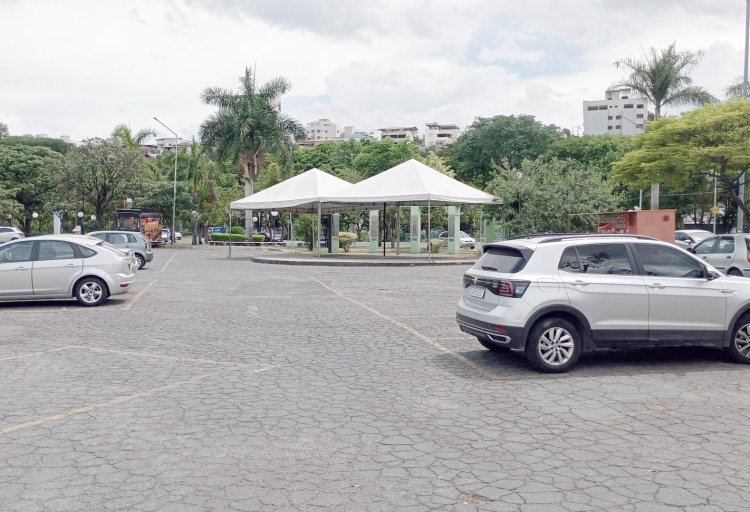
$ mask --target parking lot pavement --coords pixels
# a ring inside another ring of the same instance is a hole
[[[525,511],[649,510],[748,511],[750,492],[746,476],[750,468],[748,368],[731,364],[720,352],[700,349],[585,356],[576,372],[547,376],[532,372],[518,353],[492,354],[455,327],[452,309],[461,287],[461,267],[357,268],[270,266],[226,257],[227,248],[160,249],[131,291],[99,308],[81,308],[70,302],[0,304],[0,511],[176,510],[371,511],[410,510],[516,510]]]

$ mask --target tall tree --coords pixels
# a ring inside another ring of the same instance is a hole
[[[448,162],[456,171],[456,175],[459,180],[470,182],[482,188],[497,174],[497,168],[504,170],[519,169],[524,159],[535,159],[544,154],[552,143],[560,137],[559,128],[553,125],[543,125],[530,115],[510,116],[500,115],[488,118],[477,118],[448,150]]]
[[[646,97],[654,106],[654,119],[659,120],[662,116],[662,109],[666,106],[703,105],[717,101],[710,93],[701,87],[694,86],[690,73],[700,62],[703,56],[703,51],[677,51],[674,43],[665,49],[659,50],[652,47],[645,55],[643,59],[628,58],[616,61],[615,66],[625,68],[630,75],[616,86],[627,87]],[[651,209],[659,209],[659,183],[651,183]]]
[[[625,182],[637,187],[645,183],[657,181],[673,186],[678,189],[689,189],[697,177],[704,176],[715,178],[724,191],[728,193],[732,200],[746,215],[750,215],[750,209],[737,191],[740,176],[750,165],[750,153],[747,148],[750,137],[750,100],[733,100],[725,103],[703,107],[676,117],[663,118],[650,124],[647,132],[636,137],[634,150],[628,153],[614,165],[615,175]]]
[[[0,122],[0,138],[7,137],[9,134],[9,132],[7,124]]]
[[[228,160],[241,167],[245,181],[245,193],[250,196],[253,192],[253,183],[264,164],[266,153],[272,153],[283,162],[287,162],[291,156],[296,138],[305,137],[305,131],[301,124],[289,116],[280,112],[280,98],[291,89],[291,83],[285,78],[275,78],[258,87],[252,70],[246,68],[237,92],[215,87],[206,88],[201,95],[203,102],[218,109],[203,122],[200,128],[201,141],[207,149],[211,150],[222,160]],[[251,220],[246,219],[246,229],[252,230]]]
[[[70,202],[75,205],[82,203],[92,205],[97,218],[97,228],[104,220],[106,215],[111,214],[114,206],[141,186],[141,177],[147,164],[140,150],[123,144],[118,140],[89,139],[81,146],[70,151],[62,158],[56,170],[58,183],[62,190],[66,190]]]
[[[111,135],[113,139],[118,140],[131,147],[139,147],[147,138],[156,136],[156,132],[151,128],[142,129],[134,133],[128,125],[124,124],[118,124],[113,130]]]
[[[16,203],[21,205],[23,230],[28,233],[33,212],[44,213],[54,188],[53,175],[52,170],[58,160],[62,158],[62,155],[46,147],[19,145],[0,145],[0,189],[5,189],[7,197],[11,198]]]

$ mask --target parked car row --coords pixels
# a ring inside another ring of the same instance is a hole
[[[126,292],[134,281],[138,263],[133,251],[128,249],[126,253],[99,238],[77,235],[48,235],[28,238],[19,238],[0,245],[0,300],[6,301],[75,298],[82,306],[96,306],[102,304],[110,296]]]

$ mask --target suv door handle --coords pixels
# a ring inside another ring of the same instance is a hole
[[[18,267],[17,267],[13,270],[20,271],[29,270],[29,268],[28,267],[20,266]]]
[[[649,288],[658,289],[662,289],[666,288],[666,286],[659,283],[655,283],[647,285]]]
[[[73,263],[70,263],[66,265],[66,267],[70,267],[70,268],[74,267],[78,266],[77,265]]]
[[[586,286],[590,283],[585,282],[581,280],[577,280],[570,283],[574,286]]]

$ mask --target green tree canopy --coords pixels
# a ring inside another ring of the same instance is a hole
[[[139,149],[127,146],[116,140],[89,139],[81,146],[70,151],[61,159],[56,169],[57,182],[61,189],[66,191],[68,201],[73,205],[84,203],[92,206],[97,217],[97,228],[106,218],[110,217],[116,205],[121,204],[127,196],[132,195],[143,185],[142,176],[147,165],[144,157]]]
[[[361,175],[361,179],[365,179],[380,173],[405,161],[412,159],[420,159],[421,154],[419,146],[415,144],[406,142],[395,142],[391,140],[384,140],[364,143],[361,151],[356,157],[353,162],[354,170]]]
[[[483,188],[497,173],[496,169],[508,170],[520,168],[523,159],[535,159],[544,154],[553,142],[560,137],[559,127],[552,125],[544,125],[530,115],[510,116],[499,115],[488,118],[477,118],[448,150],[448,163],[455,169],[457,178]]]
[[[130,147],[138,147],[145,142],[147,138],[156,136],[155,130],[148,128],[133,132],[127,124],[118,124],[113,130],[111,135],[113,139],[118,140]]]
[[[595,228],[596,216],[579,215],[613,210],[620,207],[620,196],[615,193],[612,182],[597,173],[571,160],[561,160],[555,159],[545,160],[541,159],[523,161],[519,171],[502,169],[497,170],[499,175],[489,184],[487,191],[503,199],[504,221],[511,236],[531,233],[554,232],[590,231]]]
[[[746,213],[750,213],[743,199],[739,197],[736,190],[740,176],[750,165],[750,100],[734,100],[722,104],[710,105],[676,117],[663,118],[650,124],[647,132],[634,139],[634,150],[628,153],[613,166],[616,177],[637,188],[647,183],[658,182],[669,184],[679,190],[689,188],[698,174],[716,178],[720,186],[728,193],[736,205]]]
[[[24,231],[28,232],[33,212],[43,213],[54,189],[53,168],[62,157],[60,153],[46,147],[23,145],[8,145],[0,144],[0,189],[5,189],[6,197],[21,205],[22,213],[22,224]],[[6,204],[6,209],[13,206]]]
[[[9,136],[9,132],[7,124],[0,122],[0,138],[3,138]]]
[[[60,139],[40,137],[7,136],[0,138],[0,146],[13,145],[20,145],[40,147],[45,147],[57,152],[64,154],[75,146]]]
[[[613,163],[619,160],[626,153],[631,150],[633,142],[631,137],[626,137],[619,135],[600,135],[577,137],[569,137],[555,141],[546,152],[545,157],[566,160],[574,160],[588,169],[592,169],[609,176]]]

